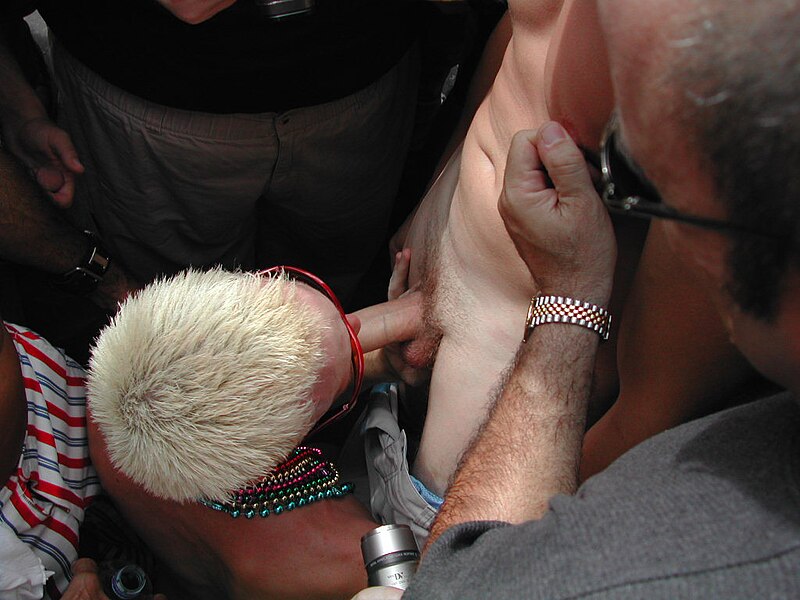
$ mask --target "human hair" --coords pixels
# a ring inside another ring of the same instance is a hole
[[[682,23],[681,38],[695,42],[679,45],[671,71],[673,89],[681,90],[679,113],[705,166],[711,174],[730,221],[768,231],[781,239],[775,240],[744,233],[732,233],[733,244],[729,255],[730,279],[728,287],[733,298],[742,309],[767,321],[775,317],[788,270],[800,267],[800,167],[800,2],[794,0],[693,0],[692,19]]]
[[[324,360],[321,335],[322,317],[295,296],[294,283],[282,276],[267,278],[252,274],[215,269],[205,272],[190,270],[154,282],[124,301],[112,321],[100,334],[93,347],[87,378],[89,411],[104,437],[112,465],[156,497],[180,501],[227,498],[231,492],[268,473],[301,441],[313,423],[311,393]]]

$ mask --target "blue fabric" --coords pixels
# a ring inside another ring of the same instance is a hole
[[[443,503],[443,498],[431,491],[419,480],[410,474],[409,476],[413,484],[424,500],[433,508],[438,511]]]

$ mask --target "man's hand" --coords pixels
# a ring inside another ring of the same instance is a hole
[[[421,329],[424,325],[422,315],[422,306],[423,296],[417,287],[409,288],[408,279],[410,269],[411,249],[405,248],[396,253],[393,269],[388,288],[388,299],[392,301],[402,298],[414,298],[415,303],[414,308],[415,312],[413,321],[414,327],[407,330],[407,335],[403,340],[388,344],[383,349],[383,358],[389,371],[405,383],[412,386],[418,386],[427,382],[431,376],[430,368],[421,368],[409,365],[406,361],[403,354],[403,347],[410,341],[418,337]]]
[[[541,517],[548,509],[550,499],[557,494],[571,494],[577,489],[579,460],[585,427],[586,411],[599,335],[584,328],[566,324],[554,324],[535,329],[528,344],[522,344],[500,395],[491,408],[488,419],[465,455],[429,536],[428,546],[451,525],[474,520],[504,520],[515,524]],[[560,125],[548,122],[537,132],[521,132],[515,136],[510,147],[499,211],[518,251],[544,293],[562,295],[605,305],[609,298],[616,254],[615,239],[608,214],[596,193],[582,154]]]
[[[498,204],[499,212],[518,251],[543,293],[567,296],[604,305],[608,300],[616,258],[616,245],[610,218],[594,187],[583,154],[559,124],[549,121],[536,132],[523,131],[516,134],[510,146],[503,189]]]
[[[419,385],[430,377],[430,371],[409,366],[404,360],[402,354],[402,344],[417,337],[422,326],[422,293],[414,288],[408,289],[408,273],[411,253],[410,248],[397,253],[388,291],[388,302],[362,309],[355,313],[361,324],[359,335],[365,354],[366,367],[365,380],[369,383],[377,383],[389,380],[401,380],[410,385]]]
[[[354,596],[351,600],[396,600],[401,598],[403,594],[403,590],[397,588],[385,586],[373,586],[363,590]]]
[[[62,597],[62,600],[110,600],[103,591],[100,579],[98,566],[93,560],[86,558],[80,558],[73,565],[73,578],[68,588]],[[152,600],[167,600],[166,596],[162,594],[156,594]]]
[[[179,19],[190,24],[197,24],[209,19],[221,11],[231,6],[237,0],[157,0],[158,2]]]
[[[75,187],[75,177],[83,173],[84,169],[69,135],[46,117],[38,117],[16,124],[12,118],[5,123],[3,128],[4,138],[10,149],[26,166],[38,184],[58,206],[65,208],[70,206],[73,200]]]
[[[98,573],[98,567],[94,560],[83,558],[76,561],[73,565],[73,578],[66,592],[62,597],[62,600],[109,600],[102,590],[102,585]]]

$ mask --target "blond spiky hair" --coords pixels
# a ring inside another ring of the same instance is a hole
[[[124,302],[110,325],[101,332],[92,352],[87,383],[90,411],[104,437],[112,464],[155,496],[179,501],[228,498],[230,492],[269,472],[301,441],[312,425],[311,393],[323,361],[320,315],[295,298],[294,284],[281,277],[267,279],[251,274],[226,272],[217,269],[205,272],[190,270],[153,283]]]

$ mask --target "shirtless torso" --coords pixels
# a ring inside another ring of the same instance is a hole
[[[436,358],[430,386],[430,401],[420,448],[412,472],[435,492],[442,494],[464,447],[484,418],[493,389],[512,359],[520,341],[526,307],[536,291],[532,278],[508,236],[496,208],[511,138],[520,129],[534,129],[557,113],[547,100],[556,97],[547,90],[559,57],[557,40],[577,41],[571,34],[577,27],[591,32],[596,30],[575,21],[594,16],[571,2],[552,1],[512,4],[485,52],[503,52],[502,62],[490,90],[477,109],[463,143],[414,216],[404,244],[412,249],[409,286],[421,284],[427,300],[425,337],[406,346],[405,360],[419,365]],[[586,71],[600,74],[597,78],[575,77],[569,71],[577,62],[558,64],[558,81],[579,81],[591,88],[569,96],[597,98],[590,106],[598,118],[572,118],[563,112],[572,107],[558,105],[562,120],[588,146],[596,148],[609,107],[609,85],[601,51],[585,52]],[[601,42],[598,33],[594,40],[581,40],[584,48]],[[513,25],[513,35],[508,41],[509,19]]]
[[[537,2],[513,2],[486,49],[484,60],[500,64],[493,82],[476,111],[462,144],[410,220],[403,246],[412,250],[408,286],[420,286],[425,296],[426,324],[420,338],[404,347],[404,360],[418,366],[434,363],[426,419],[419,450],[410,472],[436,493],[442,496],[465,448],[484,419],[493,394],[518,349],[529,299],[537,292],[529,272],[517,254],[496,209],[511,137],[520,129],[535,129],[546,120],[559,120],[587,152],[596,152],[613,104],[604,47],[594,0],[541,0]],[[620,337],[620,379],[624,385],[627,370],[631,378],[613,409],[587,437],[583,476],[596,472],[638,441],[713,406],[712,400],[750,375],[728,343],[720,323],[703,313],[704,300],[660,242],[659,225],[652,226],[638,274],[634,277],[646,225],[622,221],[617,223],[620,254],[612,311],[618,316],[632,286],[631,297],[656,303],[666,290],[682,303],[659,303],[660,313],[650,313],[639,306],[625,312],[632,315],[613,336]],[[595,373],[594,395],[600,404],[614,402],[618,391],[616,342],[603,346]],[[688,311],[699,318],[689,324],[682,316]]]
[[[376,526],[363,506],[352,496],[322,501],[279,515],[271,515],[267,518],[233,518],[197,503],[180,504],[151,496],[113,467],[108,457],[103,437],[94,422],[89,420],[89,437],[91,457],[106,490],[127,520],[158,557],[161,570],[158,580],[161,590],[172,600],[209,600],[232,599],[250,600],[323,598],[348,598],[367,584],[358,541],[363,534]]]

